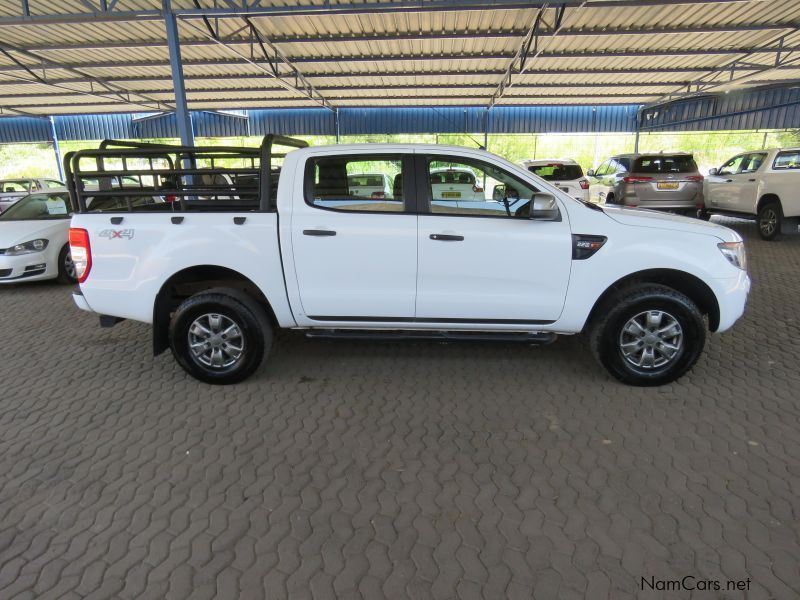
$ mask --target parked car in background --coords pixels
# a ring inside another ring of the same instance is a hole
[[[24,197],[0,215],[0,284],[56,278],[63,283],[73,283],[77,281],[68,243],[68,236],[71,213],[69,198],[66,190],[63,186],[60,190],[32,194]]]
[[[650,153],[646,154],[624,154],[615,156],[604,162],[597,169],[586,172],[590,179],[590,199],[594,202],[660,210],[694,216],[703,209],[703,177],[700,173],[692,155],[687,153]]]
[[[526,169],[545,180],[576,199],[583,201],[590,201],[589,180],[584,175],[582,168],[576,161],[569,159],[529,159],[520,162]]]
[[[704,185],[705,209],[702,216],[707,217],[713,214],[724,214],[748,218],[756,218],[760,236],[766,240],[774,240],[782,233],[796,233],[800,224],[800,148],[777,148],[738,154],[718,168],[711,169]]]
[[[0,284],[28,281],[55,279],[66,284],[78,282],[68,242],[69,229],[72,209],[66,187],[28,195],[21,199],[0,215]],[[88,198],[87,208],[93,212],[113,212],[138,208],[164,202],[160,196],[146,194],[133,196],[114,195]],[[97,192],[96,186],[89,185],[84,188],[90,193]]]
[[[473,170],[466,168],[454,166],[446,167],[432,168],[429,173],[429,177],[432,193],[434,198],[445,200],[468,201],[485,201],[484,183],[478,181]]]
[[[17,179],[12,179],[0,180],[0,214],[23,197],[37,191],[45,191],[64,187],[64,183],[54,179],[38,178],[21,178]]]
[[[392,197],[393,180],[388,174],[380,173],[372,174],[355,174],[347,176],[349,190],[351,195],[361,198],[368,198],[379,199]]]

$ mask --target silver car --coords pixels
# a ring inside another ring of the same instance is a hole
[[[648,153],[618,155],[601,164],[598,168],[587,172],[590,179],[590,200],[597,203],[614,204],[675,212],[695,216],[703,209],[703,177],[700,173],[692,155],[687,153]]]
[[[1,213],[22,198],[32,193],[43,191],[48,191],[55,188],[61,188],[65,185],[58,180],[43,178],[19,178],[15,179],[10,179],[0,180],[0,213]]]

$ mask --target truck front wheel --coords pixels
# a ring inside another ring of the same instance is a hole
[[[256,370],[272,346],[272,328],[263,308],[248,295],[235,289],[216,288],[191,296],[180,305],[172,318],[169,331],[170,345],[176,360],[187,373],[200,380],[213,384],[231,384],[244,380]]]
[[[691,369],[701,354],[705,341],[705,324],[701,313],[693,301],[683,294],[671,288],[655,284],[642,284],[622,290],[600,309],[602,313],[597,315],[589,331],[592,350],[598,360],[614,377],[627,384],[639,386],[656,386],[674,381]]]

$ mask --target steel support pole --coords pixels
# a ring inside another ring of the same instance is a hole
[[[60,181],[64,182],[64,174],[60,148],[55,125],[54,118],[51,116],[47,119],[49,120],[51,136],[59,178]]]
[[[174,89],[177,127],[179,137],[182,145],[189,146],[194,145],[194,138],[191,115],[188,109],[181,57],[179,36],[176,17],[172,10],[170,0],[163,0],[163,11],[166,29],[170,64]]]

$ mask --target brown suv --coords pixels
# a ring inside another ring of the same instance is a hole
[[[645,154],[624,154],[615,156],[601,164],[598,169],[586,172],[590,179],[590,201],[594,202],[662,210],[696,216],[699,210],[703,209],[703,179],[691,154],[683,153],[649,153]]]

